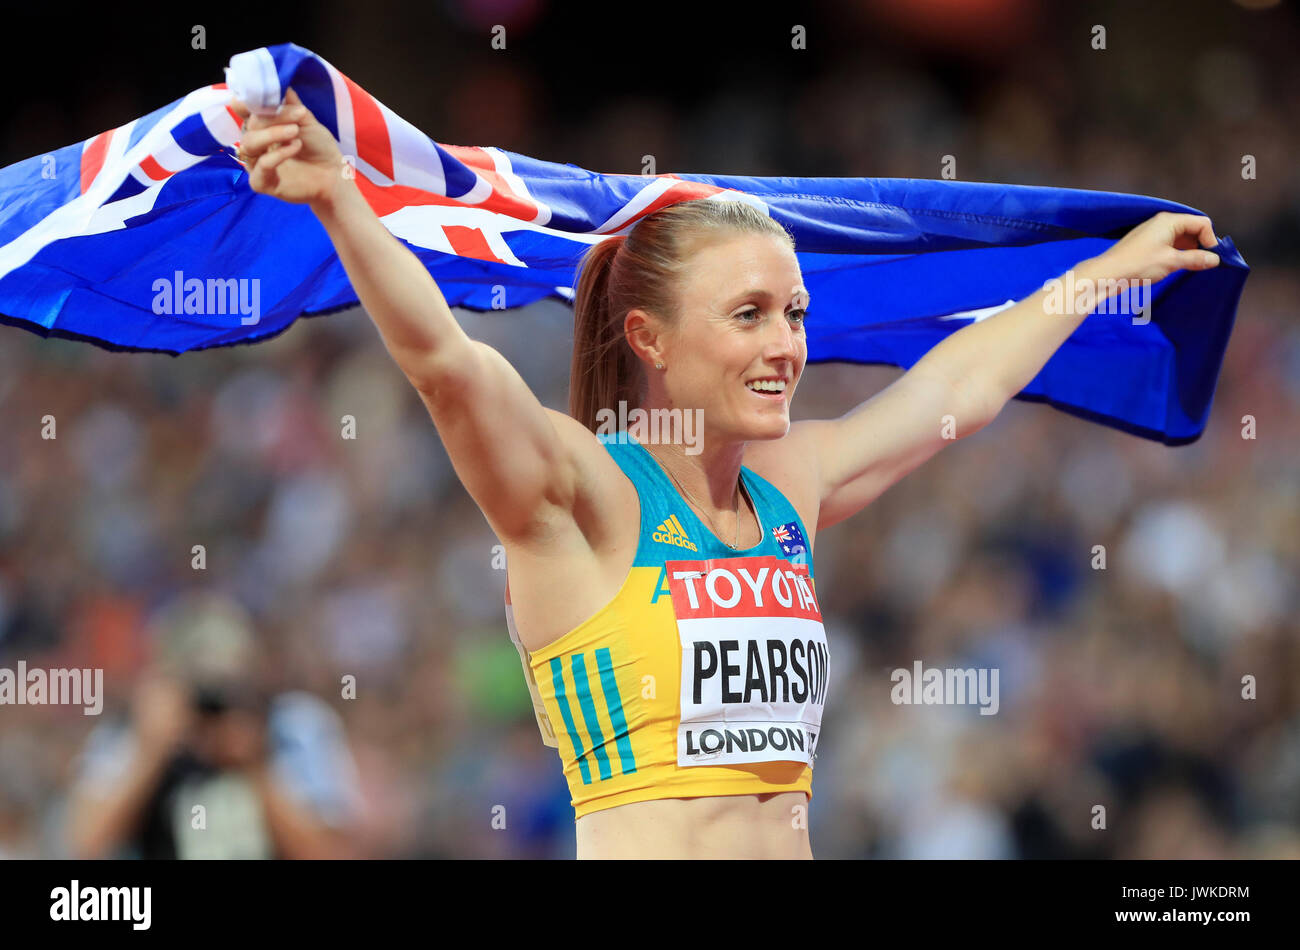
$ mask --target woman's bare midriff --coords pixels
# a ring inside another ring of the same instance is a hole
[[[808,797],[802,792],[651,800],[617,806],[587,814],[576,821],[577,857],[587,859],[649,858],[739,858],[808,859],[812,857],[807,827]],[[601,448],[601,496],[592,500],[603,524],[585,533],[573,523],[559,526],[543,548],[508,548],[507,563],[514,618],[522,644],[532,652],[546,647],[606,606],[617,594],[631,569],[640,536],[640,505],[635,486]],[[751,511],[747,524],[742,524],[740,548],[756,545],[761,539],[760,528]]]
[[[576,820],[578,859],[812,859],[808,829],[808,797],[802,792],[782,792],[764,795],[719,796],[687,799],[663,799],[627,804],[590,813]]]

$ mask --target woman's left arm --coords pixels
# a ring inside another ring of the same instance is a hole
[[[1204,249],[1218,244],[1208,217],[1163,212],[1142,223],[1102,255],[1082,261],[1071,270],[1075,289],[1089,283],[1094,291],[1088,307],[1074,313],[1074,302],[1044,288],[1013,306],[960,329],[944,339],[891,385],[838,419],[794,422],[789,433],[815,464],[820,485],[819,530],[853,515],[945,446],[986,426],[1035,376],[1096,305],[1127,286],[1119,281],[1158,281],[1178,270],[1204,270],[1218,265],[1218,255]]]

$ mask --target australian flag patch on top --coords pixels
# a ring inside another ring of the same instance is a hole
[[[773,528],[773,536],[784,554],[788,556],[802,555],[806,559],[807,553],[807,543],[796,521]]]

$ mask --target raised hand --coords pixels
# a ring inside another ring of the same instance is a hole
[[[291,87],[280,109],[272,116],[253,115],[246,104],[237,100],[231,104],[232,109],[245,120],[243,135],[238,151],[239,158],[249,170],[250,187],[256,192],[278,198],[287,202],[312,204],[329,198],[345,179],[345,166],[340,149],[331,132],[315,119]]]
[[[1218,242],[1208,217],[1198,215],[1161,212],[1136,227],[1112,247],[1097,258],[1099,268],[1109,277],[1126,279],[1159,281],[1178,270],[1206,270],[1219,265],[1218,254],[1202,249],[1215,246]]]

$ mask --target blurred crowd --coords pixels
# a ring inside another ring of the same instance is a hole
[[[659,171],[934,178],[950,153],[960,178],[1144,193],[1206,211],[1252,265],[1206,434],[1191,446],[1166,447],[1019,401],[983,431],[946,449],[857,516],[818,535],[814,561],[833,663],[809,824],[817,857],[1300,857],[1300,492],[1300,164],[1300,133],[1288,108],[1300,99],[1295,32],[1189,24],[1181,47],[1135,10],[1113,24],[1106,52],[1050,23],[1017,40],[1013,65],[992,69],[969,50],[833,58],[784,97],[740,85],[700,92],[689,111],[652,96],[577,118],[539,114],[527,94],[548,78],[511,65],[486,73],[504,110],[481,135],[467,123],[439,140],[488,144],[603,171],[638,171],[643,154],[658,155]],[[250,853],[414,857],[572,857],[574,816],[556,752],[542,744],[504,617],[497,540],[456,478],[430,420],[361,310],[305,320],[268,343],[179,356],[116,353],[0,328],[0,667],[102,667],[107,701],[101,718],[68,706],[0,706],[0,857],[147,852],[85,831],[86,796],[132,761],[124,744],[164,666],[188,685],[175,707],[225,706],[167,664],[180,616],[233,627],[259,685],[259,717],[275,699],[301,702],[252,740],[151,737],[217,766],[259,776],[257,790],[335,829],[315,839],[290,816]],[[566,408],[572,316],[565,305],[549,301],[517,312],[456,313],[469,333],[502,351],[547,406]],[[1000,712],[982,717],[974,707],[894,705],[890,672],[923,665],[1000,669]],[[892,367],[810,365],[794,403],[794,418],[837,416],[898,377]],[[472,103],[486,79],[472,72],[444,78],[448,99]],[[958,57],[971,84],[960,88],[925,65],[937,56]],[[342,39],[324,54],[344,70],[369,55]],[[371,79],[366,87],[414,122],[418,119]],[[1125,27],[1154,37],[1145,45],[1123,40]],[[1242,179],[1245,154],[1256,156],[1257,178]],[[343,416],[356,418],[356,439],[342,438]],[[54,417],[57,438],[42,438],[43,416]]]

